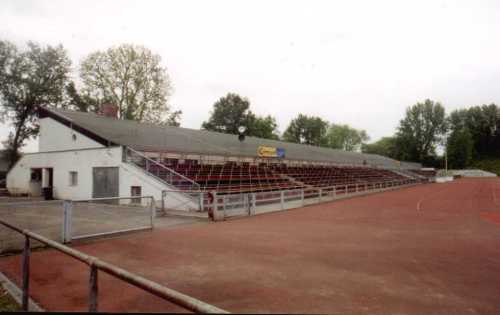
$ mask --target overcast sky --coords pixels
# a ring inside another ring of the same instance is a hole
[[[235,92],[250,98],[252,110],[258,114],[276,116],[281,133],[298,113],[316,115],[335,123],[344,123],[366,130],[373,140],[392,135],[407,106],[428,98],[442,102],[448,111],[467,106],[500,101],[500,1],[490,1],[254,1],[43,1],[1,0],[0,5],[0,37],[21,45],[30,40],[48,44],[62,44],[69,51],[75,72],[81,59],[91,52],[123,43],[142,44],[161,56],[176,89],[170,101],[174,108],[183,111],[181,126],[200,129],[201,122],[207,118],[214,102],[228,92]],[[1,126],[0,137],[5,138],[10,128]],[[37,145],[32,142],[25,151],[36,151]]]

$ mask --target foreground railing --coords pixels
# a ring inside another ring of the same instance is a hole
[[[226,311],[166,287],[140,276],[101,260],[96,257],[86,254],[27,230],[21,229],[1,219],[0,224],[14,231],[24,235],[25,239],[22,260],[22,311],[29,311],[29,288],[30,266],[30,254],[31,250],[30,243],[31,238],[38,241],[86,264],[90,267],[88,303],[88,312],[98,312],[98,271],[100,270],[112,276],[172,303],[185,309],[198,313],[229,313]]]

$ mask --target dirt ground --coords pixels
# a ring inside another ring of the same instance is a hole
[[[86,235],[98,233],[106,233],[128,229],[151,228],[151,209],[146,205],[121,205],[105,203],[75,202],[72,205],[72,236],[76,238]],[[44,201],[39,198],[0,198],[0,217],[15,226],[35,232],[58,242],[62,242],[63,208],[63,201],[59,200],[49,201]],[[21,250],[24,244],[24,237],[0,225],[0,253]],[[154,227],[167,227],[202,222],[196,218],[173,216],[159,217],[154,220]],[[39,243],[33,241],[33,247],[41,247]]]
[[[73,246],[78,249],[189,295],[232,312],[269,313],[392,314],[500,314],[500,179],[462,179],[451,183],[425,185],[306,207],[300,209],[202,225],[188,225],[174,229],[162,229]],[[48,311],[85,311],[87,300],[88,267],[52,250],[33,252],[31,285],[33,299]],[[133,312],[163,312],[180,311],[174,306],[100,272],[99,311]],[[0,258],[0,270],[19,284],[20,278],[20,256]]]

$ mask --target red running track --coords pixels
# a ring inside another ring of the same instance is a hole
[[[463,179],[450,183],[425,185],[286,211],[223,222],[136,234],[115,239],[75,245],[79,250],[94,255],[177,290],[232,312],[329,313],[368,314],[500,314],[500,179]],[[88,267],[50,249],[33,253],[31,285],[34,299],[47,309],[54,311],[86,311]],[[180,310],[170,304],[100,273],[100,311],[172,312]],[[20,256],[0,258],[0,270],[19,283]]]

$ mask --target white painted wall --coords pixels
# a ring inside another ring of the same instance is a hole
[[[96,148],[102,148],[104,146],[82,134],[79,133],[51,118],[50,117],[39,119],[40,126],[39,145],[39,152],[45,152],[77,149]],[[72,139],[74,134],[76,135],[76,140]]]
[[[127,197],[131,195],[131,186],[142,186],[142,196],[153,196],[158,203],[161,201],[161,194],[163,190],[172,188],[144,172],[143,170],[131,164],[122,162],[122,150],[120,146],[111,148],[103,148],[56,152],[43,152],[24,155],[7,175],[7,188],[11,194],[31,194],[33,186],[30,182],[31,168],[53,168],[53,180],[54,198],[59,199],[66,199],[75,200],[92,198],[93,167],[119,167],[119,197]],[[166,203],[167,208],[184,204],[185,210],[198,208],[196,204],[182,194],[176,193],[170,193]],[[78,171],[78,186],[70,186],[69,171]]]

